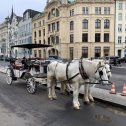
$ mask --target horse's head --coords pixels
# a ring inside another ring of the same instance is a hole
[[[100,60],[97,66],[97,68],[95,72],[95,77],[100,83],[104,84],[108,84],[109,82],[108,75],[105,63],[101,61]]]
[[[106,73],[107,71],[108,78],[112,77],[111,70],[112,66],[110,64],[106,63],[105,62]]]

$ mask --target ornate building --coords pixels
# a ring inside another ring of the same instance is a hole
[[[8,55],[10,51],[10,47],[13,45],[17,45],[18,43],[18,25],[22,18],[23,17],[17,16],[13,11],[13,7],[12,10],[10,18],[9,16],[8,23]],[[14,52],[15,57],[17,57],[17,52],[18,48],[17,50],[15,47]]]
[[[44,43],[53,45],[53,47],[45,50],[34,50],[34,56],[36,57],[41,55],[43,57],[53,54],[53,55],[57,55],[63,58],[71,59],[83,57],[85,58],[89,57],[100,57],[105,56],[114,55],[114,25],[115,4],[114,0],[47,0],[47,4],[42,15],[39,15],[34,18],[32,23],[33,27],[32,35],[33,43]]]
[[[4,22],[1,24],[0,25],[0,54],[1,56],[6,55],[7,57],[7,52],[8,46],[7,48],[8,44],[8,18],[6,18]]]

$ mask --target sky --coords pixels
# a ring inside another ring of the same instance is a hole
[[[13,6],[14,13],[18,16],[23,16],[23,12],[27,9],[31,9],[42,12],[44,10],[46,3],[47,0],[0,0],[0,23],[2,23],[7,16],[11,14],[12,6]]]

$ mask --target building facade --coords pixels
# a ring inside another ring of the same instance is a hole
[[[115,4],[114,0],[47,0],[47,4],[42,15],[37,17],[33,19],[32,26],[33,24],[33,30],[32,35],[33,43],[39,43],[41,40],[41,43],[51,44],[54,47],[44,50],[40,51],[38,50],[34,50],[34,56],[39,56],[40,54],[44,57],[46,52],[46,57],[49,55],[57,55],[63,58],[71,59],[83,57],[85,58],[96,57],[100,57],[105,56],[114,55],[114,39],[115,23],[114,19],[115,11]],[[41,23],[41,28],[40,25],[40,21]],[[41,32],[41,37],[40,34],[40,30]]]
[[[17,45],[18,43],[18,25],[22,18],[23,17],[17,16],[13,11],[13,7],[12,10],[10,18],[9,16],[8,27],[8,56],[10,52],[10,47],[13,45]],[[13,53],[12,55],[16,58],[18,54],[18,48],[14,48]]]
[[[115,27],[116,31],[115,29],[115,55],[120,57],[124,57],[125,56],[126,58],[126,1],[124,0],[116,0],[116,11],[115,16],[116,14],[115,18],[116,17],[115,21],[116,20]]]
[[[6,18],[4,22],[1,24],[0,25],[0,55],[2,56],[3,55],[7,56],[8,42],[8,18]]]
[[[23,13],[23,17],[21,21],[19,22],[18,27],[18,45],[25,44],[31,44],[32,42],[32,18],[37,14],[41,12],[39,12],[34,10],[28,9]],[[29,53],[31,53],[30,51],[26,49],[20,49],[22,48],[18,49],[18,56],[16,56],[21,58],[25,56],[29,56]]]

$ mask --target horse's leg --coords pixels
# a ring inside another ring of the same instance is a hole
[[[91,94],[91,87],[90,86],[92,85],[89,85],[88,94],[89,100],[92,102],[94,102],[94,99],[92,95]]]
[[[61,83],[61,89],[60,87],[61,94],[65,94],[66,88],[66,84],[62,82]]]
[[[53,99],[57,99],[57,97],[55,91],[56,79],[53,79],[52,88],[52,97]]]
[[[92,95],[91,94],[91,85],[89,83],[88,93],[88,97],[91,102],[94,102],[94,99]]]
[[[90,104],[89,97],[88,99],[89,88],[89,84],[84,84],[84,93],[83,102],[87,104]]]
[[[47,81],[48,93],[48,97],[51,101],[53,99],[52,92],[52,81],[53,83],[52,78],[48,78],[47,76]]]
[[[80,104],[78,100],[79,88],[79,82],[78,84],[77,82],[73,84],[73,107],[76,109],[80,109],[80,106],[79,108]]]

